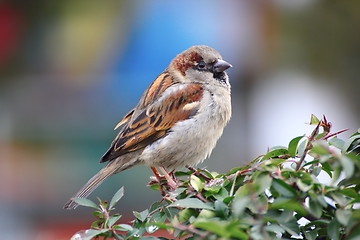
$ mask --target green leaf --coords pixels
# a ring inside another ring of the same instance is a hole
[[[317,236],[317,231],[315,228],[315,230],[307,232],[304,232],[305,239],[310,240],[316,240]]]
[[[301,179],[297,179],[296,182],[296,184],[298,187],[302,192],[306,192],[310,190],[313,186],[313,184],[307,185],[309,184],[304,183]]]
[[[296,219],[294,218],[293,218],[287,222],[279,224],[281,225],[279,226],[282,226],[285,230],[286,231],[290,234],[293,235],[299,235],[300,233],[300,229]]]
[[[114,226],[113,227],[113,228],[120,231],[124,231],[128,232],[129,231],[133,231],[133,227],[131,225],[125,224],[119,224]]]
[[[281,166],[286,160],[287,162],[287,156],[285,160],[285,158],[274,158],[268,159],[264,161],[263,162],[264,170],[269,170],[271,173],[271,171],[273,168],[274,167],[283,167]]]
[[[112,209],[121,198],[123,197],[124,193],[124,189],[122,186],[114,195],[111,200],[109,205],[109,209]]]
[[[276,198],[273,203],[269,203],[269,209],[277,209],[282,210],[280,209],[288,210],[292,210],[300,214],[301,215],[306,215],[307,213],[307,212],[303,206],[296,200],[280,198]]]
[[[328,225],[330,221],[325,219],[320,219],[316,220],[313,220],[306,224],[304,227],[309,229],[313,229],[313,227],[318,227],[319,229],[324,226],[327,226]]]
[[[278,157],[283,155],[288,154],[288,151],[286,147],[280,146],[275,147],[271,148],[269,152],[265,154],[261,160],[262,161],[272,158]]]
[[[337,138],[339,137],[333,137],[335,138],[331,138],[329,141],[329,145],[330,143],[333,147],[334,146],[339,149],[343,149],[345,142],[344,140]]]
[[[147,209],[141,212],[133,211],[134,216],[139,220],[142,222],[144,222],[146,220],[149,213],[149,212]]]
[[[205,184],[204,189],[207,192],[203,194],[208,197],[209,196],[217,194],[222,188],[222,186],[218,185],[214,185],[210,186],[207,184]]]
[[[309,203],[310,215],[311,213],[314,217],[319,218],[321,217],[322,213],[322,205],[318,202],[317,201],[310,198]]]
[[[179,210],[174,208],[172,208],[168,206],[168,207],[163,208],[163,212],[164,212],[166,217],[169,219],[175,218],[173,217],[178,214]]]
[[[82,206],[94,208],[94,209],[98,209],[98,206],[92,201],[88,199],[84,198],[74,198],[73,200],[78,204]]]
[[[291,220],[294,216],[294,211],[290,210],[286,210],[288,211],[282,211],[280,215],[276,218],[279,223],[285,223]]]
[[[343,155],[342,155],[338,157],[338,158],[342,166],[346,177],[349,178],[353,175],[355,169],[353,161],[349,158]]]
[[[303,136],[299,136],[293,139],[289,142],[288,151],[289,155],[294,158],[296,156],[297,150],[298,145],[300,141],[304,136],[303,134]]]
[[[268,173],[260,173],[253,176],[253,182],[249,182],[240,187],[235,193],[235,196],[238,197],[244,196],[255,195],[263,194],[264,191],[270,187],[272,183],[272,179],[269,175]]]
[[[277,209],[269,209],[265,215],[264,213],[264,217],[267,219],[269,219],[269,221],[273,222],[277,222],[279,218],[283,212],[284,211],[280,211]],[[271,206],[270,203],[269,206]]]
[[[243,213],[250,202],[250,201],[249,197],[245,196],[243,197],[236,197],[233,202],[231,208],[232,206],[232,213],[235,218],[239,218]]]
[[[323,207],[324,208],[328,207],[328,203],[326,201],[324,196],[322,195],[316,195],[316,199]]]
[[[141,240],[159,240],[159,238],[151,236],[142,236],[138,239]]]
[[[226,224],[225,222],[217,221],[213,221],[201,219],[200,219],[196,221],[195,221],[193,225],[195,227],[217,234],[218,236],[230,238],[230,234],[227,230],[226,232]]]
[[[187,199],[182,199],[178,200],[175,202],[171,203],[168,207],[174,207],[191,208],[196,208],[203,209],[214,210],[214,208],[211,203],[205,203],[200,200],[196,198],[185,198]]]
[[[206,169],[199,169],[200,172],[210,179],[213,179],[220,174],[217,173],[215,172],[210,172]]]
[[[311,150],[310,151],[312,155],[314,155],[313,153],[317,154],[318,155],[323,156],[329,154],[330,154],[330,152],[329,147],[327,142],[323,140],[318,140],[312,143],[312,145],[313,145]]]
[[[226,230],[229,232],[232,239],[249,239],[248,235],[241,230],[239,228],[237,222],[231,222],[226,226]]]
[[[113,226],[121,217],[121,215],[112,215],[114,216],[110,216],[107,222],[107,225],[109,228]]]
[[[358,139],[352,143],[347,151],[347,153],[358,154],[359,154],[360,150],[360,139]]]
[[[326,172],[329,176],[331,179],[333,175],[332,173],[332,169],[329,163],[327,162],[323,162],[321,163],[322,169],[322,170]]]
[[[140,239],[145,232],[145,227],[144,229],[142,222],[141,225],[139,225],[136,223],[134,223],[134,226],[132,231],[128,231],[126,235],[126,238],[124,239],[133,239],[133,238],[130,237],[134,237],[134,239],[139,239]]]
[[[150,212],[152,212],[159,209],[163,206],[164,206],[165,201],[161,201],[163,202],[155,202],[150,206],[149,211]]]
[[[283,181],[279,179],[273,179],[272,186],[275,190],[283,196],[285,197],[289,197],[291,198],[296,196],[296,191],[289,185]]]
[[[344,195],[337,192],[331,192],[330,195],[336,203],[340,205],[341,207],[345,207],[347,203],[347,199],[346,198]]]
[[[346,189],[341,189],[339,192],[351,198],[355,198],[359,197],[359,195],[354,188],[344,188]]]
[[[320,121],[315,115],[311,114],[310,125],[317,125]]]
[[[253,183],[249,182],[250,183],[247,183],[240,187],[238,189],[235,193],[235,197],[243,197],[251,195],[255,194],[254,193],[254,188]]]
[[[193,224],[194,227],[202,229],[215,234],[221,237],[226,238],[247,239],[249,238],[247,234],[246,234],[238,228],[236,224],[232,224],[225,221],[209,220],[204,219],[200,219],[196,221]]]
[[[160,190],[160,186],[159,183],[158,183],[152,182],[154,183],[149,183],[149,185],[148,185],[151,190],[158,191]]]
[[[349,179],[345,178],[338,183],[338,186],[342,186],[346,187],[351,186],[355,186],[356,189],[360,189],[360,176],[355,176],[357,177],[353,177]],[[360,175],[360,170],[359,172],[358,171],[356,175]]]
[[[178,218],[180,222],[184,222],[188,220],[191,216],[193,216],[197,214],[195,210],[190,208],[188,208],[181,210],[178,214]]]
[[[228,216],[229,211],[228,207],[223,201],[217,200],[214,202],[215,212],[218,217],[225,218]]]
[[[151,224],[158,227],[160,229],[170,230],[174,228],[168,224],[165,223],[155,222],[156,223],[152,222]]]
[[[110,231],[107,229],[102,229],[98,230],[92,229],[88,229],[90,230],[86,230],[86,238],[83,240],[87,239],[85,240],[90,240],[95,237],[101,234]]]
[[[360,228],[358,227],[354,227],[346,238],[346,240],[359,240],[360,236]]]
[[[316,177],[320,175],[318,174],[320,174],[322,169],[321,168],[320,166],[313,166],[311,169],[310,173]]]
[[[102,218],[103,217],[103,213],[100,211],[95,211],[93,212],[93,216],[95,216],[97,218]]]
[[[198,192],[200,192],[204,187],[204,183],[201,179],[194,175],[191,175],[190,179],[190,183],[193,188]]]
[[[297,152],[299,156],[303,155],[305,151],[308,141],[309,140],[305,138],[305,140],[303,141],[298,145]]]
[[[204,209],[202,209],[199,214],[198,217],[199,218],[211,218],[216,216],[215,212],[210,210]]]
[[[164,222],[166,220],[166,216],[164,212],[162,210],[161,212],[159,211],[156,212],[151,215],[151,221],[158,222]]]
[[[185,191],[186,191],[187,188],[183,187],[179,187],[173,191],[172,194],[173,197],[177,197]]]
[[[345,226],[348,224],[351,217],[351,211],[343,209],[337,209],[335,212],[336,220],[337,218],[338,222]]]
[[[357,134],[353,136],[346,140],[343,146],[342,151],[343,152],[347,152],[349,149],[352,143],[358,139],[360,139],[360,134]]]
[[[267,173],[262,173],[255,177],[254,178],[254,185],[255,185],[257,189],[255,194],[261,194],[267,189],[269,189],[272,183],[272,177]]]
[[[265,225],[265,229],[268,231],[273,232],[280,236],[285,232],[284,228],[283,228],[278,225],[274,223],[266,226]]]
[[[339,232],[340,226],[338,222],[337,223],[336,219],[331,220],[327,227],[327,231],[330,238],[330,239],[334,240],[338,240],[340,239],[339,236]]]

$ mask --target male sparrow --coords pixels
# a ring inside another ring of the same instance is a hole
[[[215,146],[231,116],[231,92],[227,74],[225,70],[232,66],[222,59],[221,55],[214,49],[207,46],[193,46],[176,56],[169,65],[154,81],[143,94],[137,106],[133,109],[116,125],[115,129],[124,125],[114,140],[106,153],[102,157],[100,162],[108,162],[106,166],[88,181],[65,205],[64,209],[74,209],[79,205],[72,200],[75,198],[85,198],[108,177],[138,164],[144,164],[150,167],[158,177],[155,166],[164,172],[187,166],[193,166],[201,162],[209,156]]]

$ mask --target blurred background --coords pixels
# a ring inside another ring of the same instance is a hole
[[[62,206],[85,182],[104,165],[97,163],[117,133],[112,130],[122,116],[136,104],[142,93],[156,76],[164,69],[175,55],[192,45],[205,44],[216,48],[233,67],[228,72],[232,85],[233,117],[212,155],[202,166],[212,171],[223,172],[248,162],[275,145],[286,145],[293,137],[310,133],[312,128],[307,125],[312,113],[320,117],[324,114],[333,124],[333,131],[350,128],[342,137],[347,137],[359,128],[360,110],[358,100],[360,85],[360,2],[356,0],[342,1],[312,0],[275,0],[183,1],[179,2],[162,0],[146,1],[134,0],[120,1],[50,0],[18,1],[2,0],[0,4],[0,229],[3,239],[68,239],[76,232],[89,226],[93,219],[90,209],[80,207],[75,211],[64,211]],[[132,210],[141,211],[160,198],[160,194],[145,187],[152,173],[147,167],[139,166],[112,177],[90,196],[109,200],[121,186],[125,186],[125,195],[116,208],[127,222],[132,218]]]

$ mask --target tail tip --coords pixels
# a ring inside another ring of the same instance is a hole
[[[79,205],[72,199],[70,199],[63,207],[63,209],[72,210],[70,209],[74,209]]]

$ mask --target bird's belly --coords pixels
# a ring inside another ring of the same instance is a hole
[[[210,116],[208,117],[189,119],[178,123],[173,127],[171,132],[165,137],[146,147],[140,157],[140,158],[147,166],[161,166],[170,171],[179,168],[186,166],[186,165],[193,166],[201,162],[210,155],[210,154],[223,131],[224,126],[220,126],[216,118]]]

